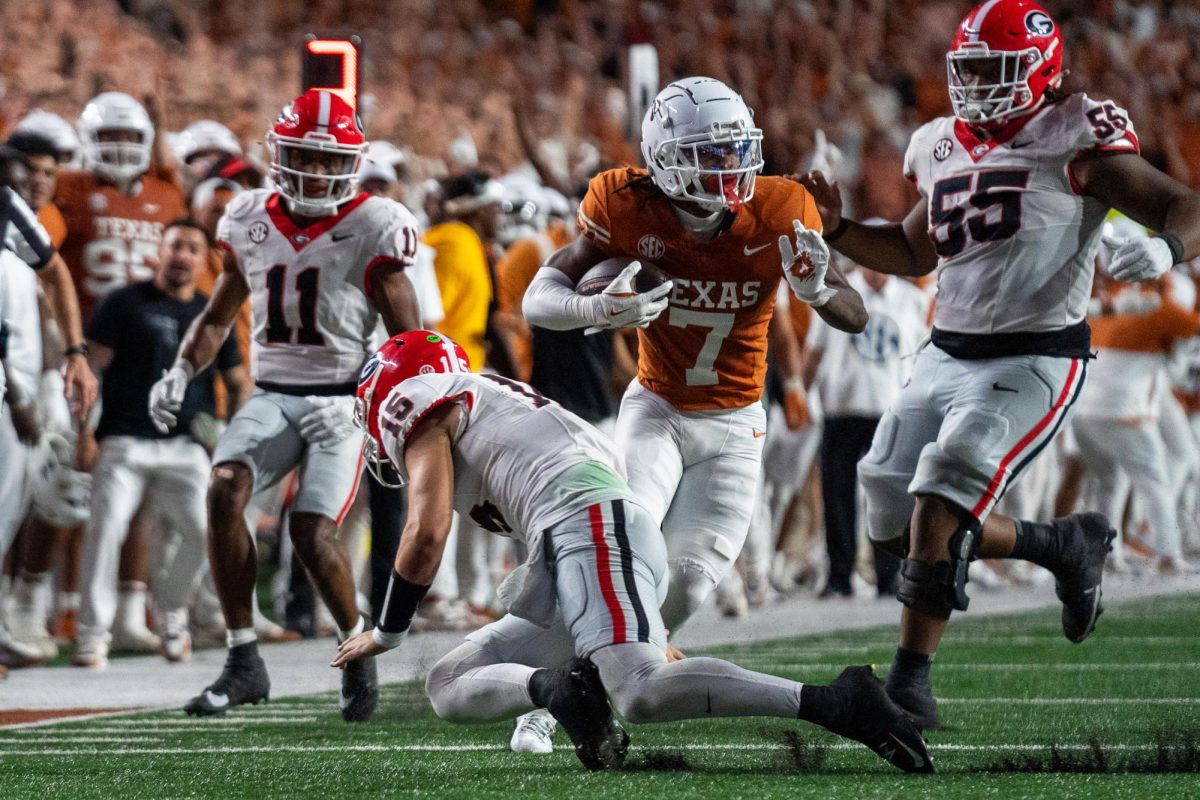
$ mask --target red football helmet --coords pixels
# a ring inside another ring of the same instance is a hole
[[[405,481],[404,465],[392,463],[385,452],[381,437],[381,425],[399,427],[412,409],[408,399],[399,394],[381,408],[397,385],[414,376],[437,373],[467,373],[471,371],[467,354],[459,345],[440,333],[427,330],[413,330],[392,337],[377,350],[363,367],[359,379],[354,415],[355,423],[368,434],[364,452],[365,461],[374,476],[384,485],[397,486],[382,476],[382,465],[389,462],[401,478],[401,486]]]
[[[1058,27],[1041,5],[1031,0],[987,0],[970,12],[959,26],[947,57],[949,92],[955,115],[964,122],[975,127],[991,129],[1002,126],[1014,117],[1030,113],[1041,106],[1048,90],[1058,88],[1062,80],[1062,41]]]
[[[354,196],[357,186],[356,174],[367,145],[358,115],[340,96],[324,90],[310,89],[283,108],[267,139],[270,156],[270,174],[278,189],[297,213],[312,216],[322,216],[335,213],[337,206]]]

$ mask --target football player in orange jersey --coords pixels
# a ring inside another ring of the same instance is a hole
[[[677,631],[723,577],[743,546],[755,501],[767,417],[760,401],[766,369],[767,331],[780,278],[785,276],[793,294],[839,330],[860,331],[867,320],[862,300],[833,265],[820,235],[821,221],[810,195],[794,182],[774,177],[760,178],[762,133],[741,97],[717,79],[693,77],[671,83],[655,98],[642,124],[642,151],[649,169],[622,168],[601,173],[592,180],[576,219],[583,235],[551,257],[532,282],[522,305],[531,324],[559,330],[586,326],[639,328],[638,378],[624,396],[616,428],[631,488],[664,529],[671,578],[662,611],[668,630]],[[664,270],[673,281],[641,295],[629,290],[639,266],[632,264],[601,294],[585,298],[573,286],[594,264],[617,256],[644,258]]]

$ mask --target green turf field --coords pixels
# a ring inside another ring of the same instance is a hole
[[[371,796],[585,798],[911,798],[1200,798],[1200,594],[1110,605],[1093,639],[1076,647],[1061,637],[1055,611],[997,617],[962,616],[954,622],[933,674],[946,729],[929,735],[939,775],[904,776],[858,745],[847,744],[809,725],[772,719],[703,721],[635,727],[628,768],[622,773],[586,774],[561,733],[553,756],[517,756],[504,751],[511,725],[455,726],[436,720],[418,684],[387,687],[373,722],[352,727],[341,722],[332,696],[284,699],[212,720],[191,720],[177,710],[0,731],[0,798],[277,797],[316,796],[331,799]],[[846,664],[874,662],[885,668],[895,639],[892,629],[873,629],[721,648],[711,651],[744,665],[808,681],[827,682]],[[1018,772],[1013,765],[1052,771]]]

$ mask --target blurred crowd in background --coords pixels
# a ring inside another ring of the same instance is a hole
[[[224,207],[237,193],[267,181],[262,142],[267,126],[300,87],[300,41],[309,31],[362,32],[365,56],[360,110],[372,145],[359,175],[362,189],[404,202],[425,226],[421,285],[423,322],[462,342],[478,365],[539,384],[538,337],[520,317],[520,298],[540,263],[575,235],[574,210],[588,179],[602,168],[639,161],[625,66],[630,44],[654,43],[663,80],[702,73],[724,80],[743,94],[764,131],[765,174],[785,174],[818,166],[838,177],[854,218],[900,219],[917,197],[901,173],[902,154],[915,127],[949,111],[944,54],[968,2],[681,0],[677,2],[433,0],[234,3],[227,0],[9,0],[0,7],[0,139],[21,132],[50,139],[63,169],[86,169],[75,122],[90,99],[105,91],[125,92],[144,105],[156,139],[149,176],[211,234]],[[854,280],[877,321],[857,338],[838,333],[793,308],[808,360],[809,407],[804,415],[787,414],[779,387],[767,392],[774,409],[760,507],[741,567],[717,594],[723,612],[736,616],[776,597],[812,590],[825,598],[891,595],[894,566],[873,565],[855,516],[826,510],[820,470],[845,468],[835,448],[822,445],[822,429],[846,432],[845,420],[864,419],[865,440],[905,377],[907,358],[925,335],[934,289],[860,270]],[[1120,299],[1119,287],[1097,292],[1096,316],[1152,316],[1171,303],[1183,313],[1131,343],[1124,328],[1100,339],[1109,346],[1154,354],[1161,381],[1135,423],[1161,428],[1161,456],[1172,464],[1170,503],[1179,514],[1174,532],[1147,530],[1146,500],[1113,478],[1122,468],[1065,437],[1006,501],[1032,520],[1067,512],[1091,492],[1118,500],[1127,535],[1116,568],[1171,573],[1186,570],[1185,549],[1200,544],[1197,349],[1196,291],[1187,272]],[[1052,5],[1066,37],[1067,89],[1114,99],[1129,110],[1147,159],[1178,179],[1200,189],[1200,11],[1186,3],[1063,0]],[[4,563],[8,629],[0,639],[0,664],[24,666],[55,658],[79,607],[81,537],[90,509],[64,494],[35,503]],[[513,560],[502,543],[462,526],[418,626],[470,629],[497,614],[492,588]],[[258,622],[266,638],[284,639],[333,631],[277,529],[286,487],[256,502],[265,573],[276,571],[272,605]],[[158,651],[167,633],[146,596],[153,567],[123,566],[115,649]],[[608,425],[633,371],[636,342],[606,334],[604,350],[588,349],[611,372],[591,399],[569,398],[589,421]],[[223,643],[224,625],[201,567],[189,624],[197,642]],[[364,573],[371,525],[364,500],[342,531]],[[1039,580],[1036,570],[999,573],[983,562],[975,568],[980,585]],[[64,201],[44,188],[29,204],[49,218]],[[211,286],[221,259],[212,254],[196,280],[202,290]],[[225,416],[245,387],[230,387],[216,417]],[[556,395],[545,361],[538,389]],[[562,359],[562,346],[542,340],[542,352]],[[47,528],[76,531],[45,545]],[[219,418],[211,430],[191,433],[210,448]],[[838,527],[837,542],[827,545],[828,526]]]

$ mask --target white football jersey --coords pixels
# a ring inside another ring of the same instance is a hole
[[[432,410],[445,403],[459,403],[463,416],[453,448],[454,474],[454,508],[484,529],[522,541],[535,532],[543,531],[587,505],[619,497],[631,499],[614,446],[589,424],[525,384],[493,374],[435,373],[410,378],[397,385],[379,407],[381,439],[386,453],[394,464],[403,464],[404,443],[416,424]],[[555,480],[572,466],[595,461],[606,468],[598,481],[572,486]],[[623,478],[606,482],[605,475]]]
[[[379,262],[398,262],[410,268],[415,262],[418,237],[415,219],[403,206],[388,199],[360,194],[335,213],[301,229],[285,214],[279,194],[264,189],[242,193],[231,202],[218,225],[217,240],[234,253],[251,289],[252,328],[251,371],[256,380],[302,387],[356,382],[362,364],[373,350],[377,313],[366,295],[370,269]]]
[[[1076,324],[1085,318],[1093,274],[1093,264],[1107,207],[1099,200],[1081,195],[1071,173],[1071,162],[1099,152],[1139,152],[1138,140],[1126,112],[1111,102],[1093,100],[1076,93],[1037,112],[1015,135],[1003,142],[983,142],[953,116],[933,120],[914,132],[905,156],[905,171],[929,206],[929,234],[940,256],[934,324],[939,330],[975,334],[1054,331]]]

